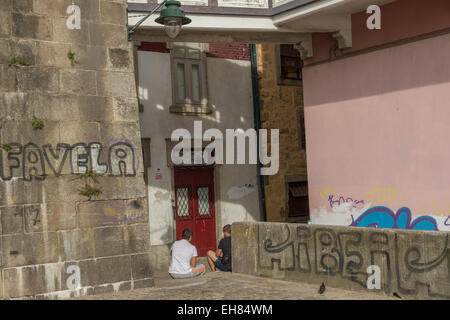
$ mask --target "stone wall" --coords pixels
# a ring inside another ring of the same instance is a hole
[[[255,275],[291,281],[298,281],[320,285],[322,281],[327,286],[352,290],[361,290],[396,296],[407,299],[450,299],[450,232],[418,231],[297,224],[269,223],[234,223],[232,226],[233,272]],[[379,274],[379,288],[376,279]]]
[[[72,0],[0,0],[0,147],[1,285],[0,298],[56,298],[105,292],[153,285],[149,256],[150,239],[145,186],[143,176],[137,101],[131,46],[126,38],[126,0],[81,0],[76,2],[81,10],[81,29],[68,29],[67,22],[73,14],[66,12]]]
[[[280,166],[278,174],[268,177],[268,182],[265,188],[265,193],[267,217],[267,221],[276,222],[284,222],[288,215],[286,182],[285,177],[289,175],[306,175],[306,149],[299,149],[297,111],[303,109],[303,89],[301,86],[285,85],[279,85],[277,79],[276,45],[272,44],[257,45],[258,63],[258,70],[260,91],[261,111],[261,124],[263,129],[280,129],[280,147],[279,152],[280,162]]]

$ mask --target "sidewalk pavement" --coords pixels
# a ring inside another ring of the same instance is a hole
[[[322,295],[318,293],[320,285],[315,285],[296,282],[291,282],[234,273],[222,273],[208,272],[204,275],[193,279],[180,279],[174,280],[165,271],[164,273],[155,273],[154,277],[155,281],[155,286],[150,288],[138,289],[113,293],[75,298],[73,299],[90,300],[390,300],[397,299],[381,294],[369,293],[356,291],[352,291],[327,287],[325,291]]]

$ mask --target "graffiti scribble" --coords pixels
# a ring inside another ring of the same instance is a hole
[[[330,203],[330,208],[334,208],[335,206],[339,206],[344,203],[348,203],[352,205],[352,207],[357,208],[357,205],[360,204],[364,205],[364,200],[353,200],[353,199],[349,197],[347,198],[343,198],[345,197],[341,196],[336,200],[334,200],[334,195],[329,195],[328,199],[329,205]]]
[[[378,206],[369,209],[366,211],[359,217],[355,221],[352,215],[352,222],[350,226],[381,228],[406,229],[423,230],[438,231],[437,222],[433,217],[428,216],[424,216],[417,218],[413,221],[411,221],[412,217],[410,208],[404,207],[400,208],[395,214],[390,208]]]

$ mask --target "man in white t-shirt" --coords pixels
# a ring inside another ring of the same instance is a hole
[[[198,276],[203,275],[206,271],[206,267],[202,264],[197,265],[197,256],[198,256],[196,247],[191,244],[193,232],[188,228],[183,230],[182,235],[182,239],[173,243],[171,250],[171,261],[169,269],[169,273],[172,278],[176,279],[189,278]]]

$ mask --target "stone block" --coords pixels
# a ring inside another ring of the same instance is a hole
[[[125,97],[136,98],[136,89],[135,78],[133,73],[114,72],[97,72],[97,83],[98,95],[102,96],[115,97]]]
[[[109,1],[102,0],[100,4],[101,20],[104,23],[121,25],[122,26],[126,24],[127,16],[126,17],[127,12],[127,8],[125,3],[121,3]]]
[[[21,204],[32,203],[38,203],[42,202],[42,189],[41,182],[33,180],[32,182],[25,181],[21,178],[5,181],[0,184],[0,205],[5,206],[17,205]]]
[[[24,206],[11,206],[9,207],[1,207],[0,210],[1,219],[2,235],[13,234],[24,234]]]
[[[85,259],[90,259],[94,257],[94,234],[93,229],[75,229],[73,230],[63,230],[58,233],[59,244],[61,248],[61,257],[66,261],[71,261]]]
[[[12,42],[8,39],[1,39],[0,37],[0,64],[3,64],[8,65],[12,56],[11,53],[10,42]],[[1,16],[1,12],[0,14]]]
[[[136,280],[133,282],[133,288],[136,289],[145,288],[154,287],[155,283],[153,278],[150,279]]]
[[[138,102],[137,98],[131,98],[117,97],[113,99],[113,104],[114,120],[119,121],[139,121]]]
[[[94,95],[97,93],[96,86],[96,76],[94,71],[89,71],[69,69],[60,70],[61,88],[61,92],[64,93],[76,94],[85,95]]]
[[[67,19],[68,15],[66,11],[68,6],[71,3],[65,0],[33,0],[33,11],[38,14],[45,15],[64,17]]]
[[[7,11],[11,11],[12,9],[12,0],[0,0],[0,6],[1,10]]]
[[[72,66],[77,69],[92,70],[103,70],[106,68],[107,60],[106,58],[107,54],[106,48],[97,46],[76,45],[72,45],[71,50],[75,55],[75,59],[79,62]]]
[[[37,42],[36,47],[37,55],[36,64],[46,66],[52,66],[60,68],[71,68],[71,62],[68,57],[68,53],[70,52],[70,45],[68,44],[57,43],[45,42]]]
[[[10,267],[57,262],[60,256],[60,250],[58,244],[56,232],[49,232],[47,233],[37,233],[18,235],[7,235],[3,236],[3,266]]]
[[[128,38],[127,31],[125,25],[100,24],[92,22],[89,25],[90,41],[91,45],[98,46],[102,46],[118,48],[128,45]]]
[[[138,164],[142,154],[140,136],[140,128],[138,122],[115,122],[111,123],[100,123],[100,137],[101,141],[105,143],[105,146],[110,144],[112,142],[125,142],[131,145],[131,147],[134,151],[135,159],[137,164]]]
[[[92,260],[84,260],[79,262],[81,273],[81,282],[82,286],[96,286],[104,284],[110,284],[125,281],[131,281],[131,271],[130,256],[119,256],[117,257],[111,257]]]
[[[53,68],[44,67],[22,66],[16,66],[18,89],[21,91],[35,91],[45,93],[54,93],[58,92],[59,88],[59,77],[57,69]]]
[[[14,67],[9,67],[8,65],[0,64],[0,91],[16,91],[16,86],[17,88],[16,81],[16,71]]]
[[[0,93],[0,103],[3,107],[4,117],[7,120],[17,121],[30,120],[31,122],[32,116],[32,111],[31,100],[29,94],[20,92],[10,92],[6,93]]]
[[[21,60],[31,65],[36,65],[36,42],[33,40],[23,40],[19,39],[10,42],[10,58],[14,57],[18,60]]]
[[[104,257],[118,255],[122,255],[128,253],[129,249],[127,240],[125,239],[124,228],[123,226],[108,226],[94,229],[95,255],[97,257]]]
[[[257,265],[258,235],[258,226],[255,224],[245,224],[233,223],[232,226],[232,264],[232,271],[238,273],[255,274],[257,269]]]
[[[56,177],[48,177],[41,183],[47,202],[68,202],[85,201],[86,199],[84,196],[80,195],[78,190],[82,188],[85,184],[79,179],[74,179],[77,177],[71,176],[66,176]]]
[[[3,21],[0,25],[0,38],[8,38],[11,36],[12,18],[12,13],[9,11],[2,11],[2,9],[3,9],[7,9],[2,7],[0,10],[0,21]]]
[[[32,266],[34,267],[13,268],[3,269],[4,287],[4,298],[17,298],[27,296],[31,296],[45,292],[45,271],[43,266]]]
[[[132,56],[131,51],[127,49],[115,48],[109,48],[108,50],[109,64],[109,68],[112,70],[133,72],[134,70],[133,60]]]
[[[49,17],[45,16],[29,15],[25,15],[21,13],[12,13],[12,32],[13,36],[20,38],[26,39],[30,38],[40,40],[52,40],[53,36],[52,31],[53,27],[52,25],[52,21]]]
[[[126,219],[127,212],[121,208],[123,208],[125,204],[124,200],[106,200],[101,201],[94,201],[82,202],[77,204],[78,220],[78,225],[80,228],[97,227],[108,226],[112,226],[125,223]]]
[[[94,96],[93,96],[78,96],[77,106],[81,121],[114,121],[113,102],[111,98]]]
[[[33,11],[33,0],[14,0],[13,3],[13,7],[12,5],[13,12],[28,13],[32,13]]]
[[[76,29],[72,30],[67,28],[66,21],[67,23],[67,17],[54,17],[53,20],[53,40],[56,41],[65,43],[86,45],[89,44],[89,25],[88,21],[82,19],[81,24],[81,29]]]
[[[24,215],[25,221],[25,230],[27,233],[47,231],[54,231],[72,229],[76,227],[76,212],[74,203],[58,202],[54,203],[48,203],[33,205],[25,205]]]
[[[153,274],[151,264],[151,255],[148,253],[145,254],[131,255],[131,263],[132,277],[134,280],[138,280],[143,279],[152,278]]]
[[[80,143],[87,143],[99,141],[99,127],[98,123],[92,122],[65,121],[60,123],[61,127],[61,141],[71,144]]]
[[[34,94],[32,101],[33,111],[33,115],[40,119],[44,120],[57,121],[76,121],[80,119],[80,116],[78,108],[78,101],[77,97],[69,95],[58,95],[38,94]]]
[[[3,136],[2,138],[5,143],[16,142],[21,143],[23,147],[29,143],[33,143],[39,146],[46,144],[50,144],[55,145],[60,141],[60,129],[59,122],[55,121],[44,121],[44,129],[33,129],[32,125],[32,121],[31,119],[27,121],[7,121],[4,126]]]
[[[130,256],[121,256],[119,257],[115,257],[102,259],[98,259],[96,264],[99,275],[99,280],[100,284],[109,283],[114,283],[131,280],[131,271]]]
[[[148,252],[150,249],[150,232],[148,223],[139,223],[137,224],[129,225],[125,230],[124,228],[125,234],[125,238],[127,242],[127,253],[135,253]]]

